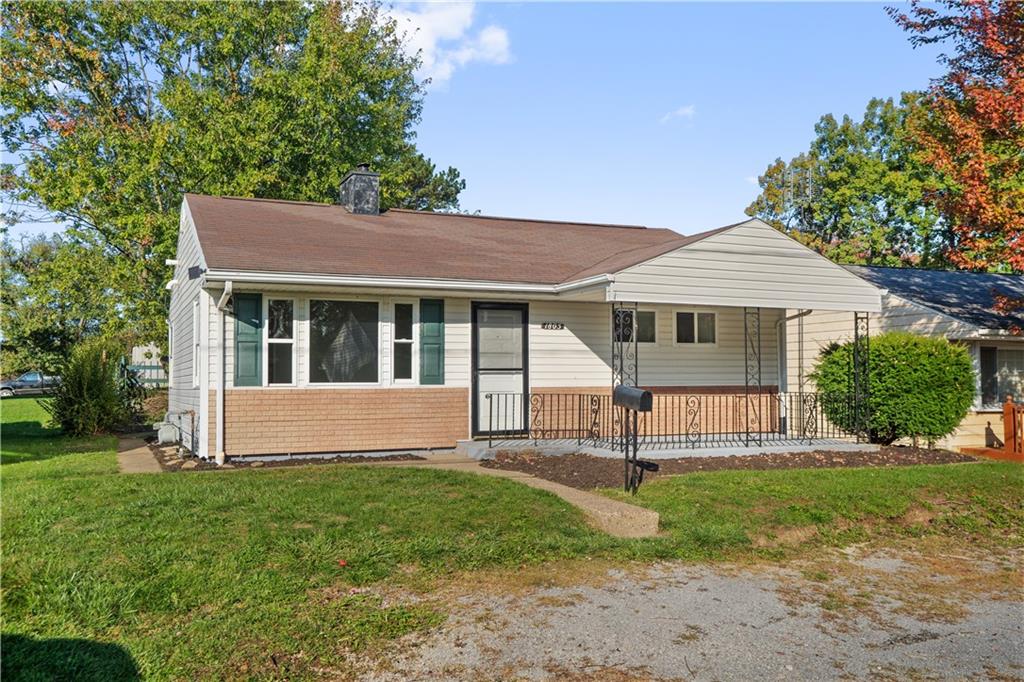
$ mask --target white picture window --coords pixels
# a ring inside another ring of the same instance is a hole
[[[417,313],[415,304],[411,302],[396,302],[393,307],[392,346],[392,377],[395,382],[413,382],[415,378],[416,362],[416,334],[418,326]]]
[[[266,375],[268,385],[294,385],[295,373],[295,302],[290,299],[279,299],[269,298],[267,304],[265,341]]]
[[[679,311],[675,312],[675,344],[715,344],[717,340],[717,323],[716,314],[712,312]]]
[[[200,304],[197,296],[193,303],[192,338],[192,383],[193,387],[199,387],[200,371]]]
[[[311,300],[309,314],[309,383],[378,383],[379,377],[379,303],[371,301]]]

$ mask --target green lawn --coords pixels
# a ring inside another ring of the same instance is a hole
[[[453,573],[587,557],[612,560],[674,558],[693,560],[770,559],[822,545],[931,533],[998,548],[1020,544],[1022,466],[994,463],[899,469],[707,473],[646,484],[634,501],[659,510],[666,535],[652,540],[619,541],[588,529],[577,512],[553,496],[501,479],[419,469],[327,466],[124,476],[116,473],[113,438],[68,439],[42,427],[45,415],[33,399],[2,401],[2,618],[3,641],[2,676],[7,679],[242,678],[308,678],[345,675],[344,652],[384,646],[396,636],[443,621],[443,606],[403,599],[383,601],[375,594],[399,584],[426,586]],[[772,546],[789,528],[815,529],[799,547]],[[936,517],[927,525],[905,523],[905,512],[929,508]]]

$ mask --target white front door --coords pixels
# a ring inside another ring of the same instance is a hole
[[[473,309],[474,354],[473,359],[474,383],[474,432],[478,434],[519,432],[525,428],[525,412],[527,369],[527,304],[475,303]]]

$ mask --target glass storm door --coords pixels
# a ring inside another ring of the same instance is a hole
[[[473,430],[475,434],[517,433],[525,430],[527,381],[527,304],[473,303]]]

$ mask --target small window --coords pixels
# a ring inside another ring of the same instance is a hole
[[[676,312],[675,317],[675,343],[680,344],[716,344],[716,314],[705,312]]]
[[[269,299],[267,306],[267,385],[294,384],[294,301],[286,299]]]
[[[377,302],[328,300],[310,300],[309,377],[310,383],[378,383],[379,307]]]
[[[641,310],[636,312],[636,331],[638,343],[647,343],[652,344],[656,343],[656,313],[652,311]]]
[[[414,376],[413,371],[414,345],[414,332],[415,328],[414,319],[414,305],[410,303],[395,303],[394,308],[393,359],[393,377],[395,381],[412,381]]]

